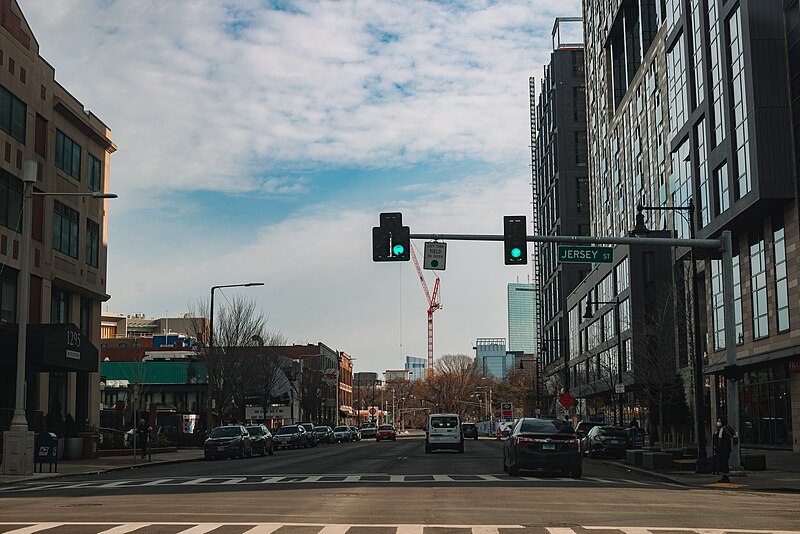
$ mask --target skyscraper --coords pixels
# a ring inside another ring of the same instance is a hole
[[[535,286],[531,284],[510,283],[507,287],[508,317],[508,351],[519,351],[526,354],[535,354],[537,346],[536,324],[537,320],[535,303],[536,297]]]

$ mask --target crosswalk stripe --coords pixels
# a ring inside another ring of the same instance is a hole
[[[255,526],[242,534],[271,534],[282,527],[282,524],[276,524],[263,524]]]
[[[150,486],[159,485],[165,483],[170,482],[175,479],[167,478],[165,479],[160,479],[144,483],[142,486]]]
[[[499,534],[499,529],[495,526],[477,526],[472,528],[472,534]]]
[[[613,484],[617,484],[620,482],[618,481],[611,480],[595,477],[584,477],[585,480],[587,480],[605,483]]]
[[[346,534],[350,527],[350,525],[327,525],[317,534]]]
[[[212,480],[212,478],[207,477],[204,477],[200,478],[194,479],[181,483],[181,485],[197,485],[207,481]]]
[[[43,523],[24,527],[7,532],[6,534],[31,534],[45,530],[52,529],[56,528],[64,524],[62,523]]]
[[[224,523],[203,523],[179,532],[178,534],[205,534],[223,526],[224,526]]]
[[[399,525],[396,530],[396,534],[423,534],[423,525]]]
[[[229,485],[236,484],[240,482],[246,481],[248,479],[245,477],[237,477],[239,478],[230,479],[225,481],[220,484],[225,485]]]
[[[126,534],[145,527],[149,526],[149,523],[130,523],[116,526],[98,533],[99,534]]]
[[[576,534],[572,528],[552,527],[547,527],[548,532],[551,534]]]

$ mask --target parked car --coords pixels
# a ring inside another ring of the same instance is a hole
[[[318,443],[322,443],[331,444],[335,442],[333,430],[328,426],[318,426],[313,429]]]
[[[362,438],[362,436],[359,428],[354,426],[350,426],[351,435],[352,441],[360,441]]]
[[[500,440],[505,439],[509,436],[511,432],[513,427],[513,423],[506,422],[502,422],[498,424],[496,431],[496,440]]]
[[[260,454],[261,456],[274,454],[273,438],[271,432],[264,424],[247,426],[246,428],[251,438],[251,447],[254,454]]]
[[[476,440],[479,438],[477,425],[474,423],[462,423],[461,427],[465,439],[470,438]]]
[[[603,424],[598,422],[585,421],[581,421],[575,426],[575,431],[581,441],[586,436],[591,429],[597,426],[601,426]]]
[[[299,425],[288,425],[280,428],[273,436],[273,442],[278,449],[283,448],[290,448],[295,449],[308,446],[308,438],[306,434],[305,428]]]
[[[460,453],[464,453],[464,441],[461,428],[460,416],[457,414],[430,414],[428,420],[425,438],[425,452],[426,454],[438,449],[452,449],[456,450]]]
[[[353,441],[352,434],[349,426],[341,425],[334,428],[333,432],[334,436],[334,439],[336,442]]]
[[[302,422],[297,424],[304,428],[306,432],[307,438],[308,446],[315,447],[317,446],[318,442],[317,436],[315,432],[315,424],[308,422]]]
[[[252,443],[250,435],[246,428],[240,425],[229,425],[225,426],[215,427],[209,434],[208,438],[204,441],[204,455],[206,460],[210,460],[216,458],[240,458],[252,455]]]
[[[361,424],[360,428],[361,438],[368,439],[375,438],[377,433],[378,428],[375,422],[366,422]]]
[[[610,426],[594,426],[582,440],[582,451],[591,458],[599,456],[608,456],[616,458],[621,458],[626,456],[626,448],[629,437],[628,431],[620,427]]]
[[[382,440],[387,440],[396,441],[397,436],[395,426],[388,424],[384,425],[381,425],[377,428],[375,438],[377,443]]]
[[[511,476],[518,476],[521,469],[557,468],[568,473],[574,478],[580,478],[582,474],[582,456],[580,448],[580,441],[569,422],[558,419],[524,418],[518,421],[503,444],[503,469]]]

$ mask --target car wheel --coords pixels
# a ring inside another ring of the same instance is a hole
[[[426,443],[425,446],[425,452],[426,454],[430,454],[431,452],[431,448],[430,444]]]
[[[519,468],[515,465],[509,465],[508,468],[508,475],[514,477],[519,476],[520,472],[519,473]]]
[[[213,459],[210,455],[205,455],[204,458],[205,461],[209,461]]]
[[[475,435],[474,440],[478,440],[478,436],[476,436]]]
[[[582,465],[580,465],[570,470],[570,475],[571,477],[576,479],[581,478],[582,474]]]

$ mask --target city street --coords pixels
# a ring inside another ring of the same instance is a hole
[[[747,493],[682,487],[596,460],[585,460],[583,478],[575,480],[558,473],[526,473],[515,479],[502,472],[502,442],[486,439],[466,442],[466,454],[444,451],[426,455],[421,438],[402,438],[395,442],[366,441],[320,446],[314,449],[277,451],[274,456],[215,461],[201,461],[112,472],[99,475],[61,478],[0,487],[0,532],[36,532],[37,525],[59,534],[70,532],[129,532],[137,525],[140,533],[217,532],[253,532],[318,532],[326,525],[345,525],[335,532],[347,532],[346,525],[391,525],[385,529],[356,530],[352,532],[410,532],[408,525],[509,526],[572,528],[597,526],[704,529],[796,530],[800,520],[796,494]]]

